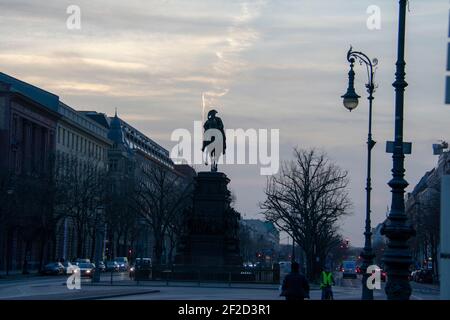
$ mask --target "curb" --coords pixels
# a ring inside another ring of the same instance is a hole
[[[70,299],[69,300],[81,301],[82,300],[94,300],[105,299],[121,297],[129,296],[142,295],[147,294],[158,293],[161,291],[159,290],[148,290],[150,291],[124,293],[120,294],[119,293],[100,296],[89,296],[80,298]]]

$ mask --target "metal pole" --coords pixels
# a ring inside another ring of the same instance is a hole
[[[405,61],[404,57],[405,49],[405,29],[407,0],[399,0],[399,19],[398,42],[398,57],[396,65],[396,79],[393,85],[395,89],[396,96],[395,101],[395,137],[394,144],[392,178],[388,184],[391,188],[392,194],[391,210],[388,217],[388,221],[384,224],[381,233],[389,239],[388,244],[383,256],[383,261],[385,265],[388,276],[385,291],[389,300],[409,300],[412,290],[408,279],[409,273],[409,267],[412,262],[411,252],[408,243],[409,238],[415,235],[415,231],[407,221],[407,217],[405,213],[404,193],[408,183],[404,178],[405,173],[404,162],[403,137],[404,95],[405,89],[408,85],[405,79]]]
[[[365,244],[361,255],[363,262],[361,266],[362,275],[362,300],[373,300],[373,291],[367,287],[367,280],[369,276],[367,272],[368,267],[373,264],[374,255],[372,247],[371,216],[371,193],[372,189],[371,182],[371,172],[372,150],[376,143],[372,138],[372,115],[375,86],[374,82],[375,68],[378,63],[377,59],[371,60],[368,56],[363,53],[358,51],[353,51],[351,47],[347,55],[347,59],[350,63],[352,73],[353,69],[353,65],[356,59],[365,64],[368,72],[368,82],[366,85],[367,91],[369,94],[368,98],[369,104],[368,136],[367,143],[367,169],[366,192],[366,205],[365,228],[364,236],[365,238]],[[349,77],[349,87],[353,88],[353,82],[354,72],[352,76]]]
[[[371,189],[372,191],[371,182],[371,151],[375,144],[375,143],[372,139],[372,107],[374,86],[373,81],[373,72],[368,86],[369,94],[369,128],[367,144],[368,151],[367,166],[366,196],[366,209],[365,230],[364,234],[365,238],[365,245],[361,256],[363,259],[363,263],[361,267],[362,275],[362,300],[373,300],[373,290],[370,290],[367,285],[367,280],[370,276],[367,272],[367,268],[372,265],[374,256],[372,248],[372,242],[371,238],[372,234],[371,229]]]

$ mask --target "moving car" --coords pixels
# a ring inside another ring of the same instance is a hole
[[[65,262],[62,263],[62,264],[64,268],[64,274],[73,274],[76,267],[76,265],[73,265],[71,262],[67,261]]]
[[[356,263],[357,262],[348,260],[349,261],[343,261],[342,267],[343,277],[344,278],[352,278],[356,279],[357,277],[356,267]]]
[[[75,259],[74,263],[76,264],[83,263],[91,263],[90,259],[82,258],[79,258]]]
[[[59,275],[64,274],[65,270],[64,266],[59,262],[53,262],[46,264],[41,272],[42,274],[55,275]]]
[[[129,272],[129,276],[132,280],[133,279],[138,275],[138,277],[144,279],[148,279],[149,276],[151,272],[152,262],[150,258],[137,258],[134,264],[130,267]]]
[[[128,258],[126,257],[117,257],[117,258],[113,260],[119,265],[119,271],[128,271],[129,264],[128,263]]]
[[[81,277],[87,277],[92,278],[95,270],[95,265],[91,263],[78,263],[77,265],[79,269]]]
[[[105,271],[108,272],[118,272],[119,270],[119,264],[117,262],[113,261],[106,261],[105,266]]]

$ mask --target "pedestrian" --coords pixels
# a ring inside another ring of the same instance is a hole
[[[328,267],[326,267],[322,270],[321,274],[321,278],[320,287],[322,291],[322,295],[321,299],[324,300],[333,300],[332,284],[333,285],[335,285],[333,274]]]
[[[280,295],[285,297],[286,300],[304,300],[305,298],[309,299],[310,297],[309,293],[310,289],[308,282],[305,276],[299,272],[299,264],[294,261],[291,265],[291,272],[284,278],[281,290],[282,290]]]

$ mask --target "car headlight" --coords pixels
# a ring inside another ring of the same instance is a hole
[[[86,273],[91,273],[91,270],[87,270]]]
[[[134,271],[134,270],[133,266],[131,269],[130,267],[130,271]]]

